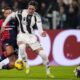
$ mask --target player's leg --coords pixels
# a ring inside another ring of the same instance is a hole
[[[17,60],[17,55],[11,55],[9,58],[8,56],[9,62],[6,64],[3,62],[0,63],[0,69],[8,69],[6,70],[14,68],[15,61]],[[6,59],[5,58],[5,60],[6,60]]]
[[[48,57],[41,46],[39,42],[35,42],[35,43],[30,45],[30,46],[34,51],[40,55],[43,61],[44,66],[45,64],[46,69],[46,73],[48,77],[53,78],[55,77],[52,75],[51,74],[49,63]]]
[[[14,53],[14,49],[11,45],[7,45],[6,44],[5,49],[1,55],[0,56],[0,62]]]
[[[2,68],[4,69],[8,69],[12,68],[16,59],[17,54],[17,50],[18,48],[16,44],[16,40],[12,40],[8,39],[10,40],[5,41],[3,48],[4,50],[4,54],[1,55],[1,57],[0,61],[3,61],[7,56],[9,59],[9,63],[5,65],[4,64]]]
[[[9,59],[7,58],[5,59],[4,60],[0,62],[0,69],[2,69],[2,66],[8,64],[9,63]]]
[[[48,57],[44,51],[43,48],[40,48],[36,50],[37,52],[41,57],[43,61],[44,66],[45,64],[46,69],[46,73],[48,77],[54,78],[54,77],[51,73],[49,63]]]
[[[24,63],[26,70],[27,75],[29,72],[29,66],[27,62],[29,62],[27,60],[28,56],[27,58],[26,48],[26,44],[21,44],[20,43],[19,47],[18,51],[19,50],[18,54],[18,58],[23,60],[24,62]]]

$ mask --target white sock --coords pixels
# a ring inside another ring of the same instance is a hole
[[[39,54],[41,57],[43,61],[43,63],[46,67],[46,71],[48,75],[50,72],[49,63],[48,58],[44,51],[45,50],[40,50]]]
[[[28,60],[26,49],[26,45],[25,44],[21,44],[19,47],[19,52],[18,57],[23,60],[26,64],[26,68],[29,68],[28,62],[27,58]]]
[[[0,62],[0,68],[1,70],[3,66],[9,63],[9,58],[8,58],[4,59],[4,60]]]
[[[26,64],[26,68],[29,68],[28,59],[27,53],[25,49],[24,51],[24,55],[22,59],[23,59],[23,60]]]
[[[18,49],[18,59],[22,60],[21,54],[22,55],[19,47]]]
[[[2,61],[0,62],[4,64],[5,64],[5,65],[9,63],[9,58],[7,58]]]

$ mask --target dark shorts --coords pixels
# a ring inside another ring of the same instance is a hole
[[[17,42],[15,39],[8,39],[4,40],[2,44],[3,44],[3,47],[5,51],[5,47],[10,45],[11,46],[14,48],[15,52],[16,53],[18,49]]]

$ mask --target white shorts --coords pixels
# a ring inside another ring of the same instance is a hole
[[[41,47],[40,43],[37,41],[37,37],[33,34],[21,33],[20,32],[17,36],[17,42],[22,42],[29,45],[33,50],[35,50]]]

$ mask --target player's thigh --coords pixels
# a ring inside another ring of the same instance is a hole
[[[33,51],[35,51],[42,48],[41,44],[37,41],[35,43],[29,44],[29,45]]]

